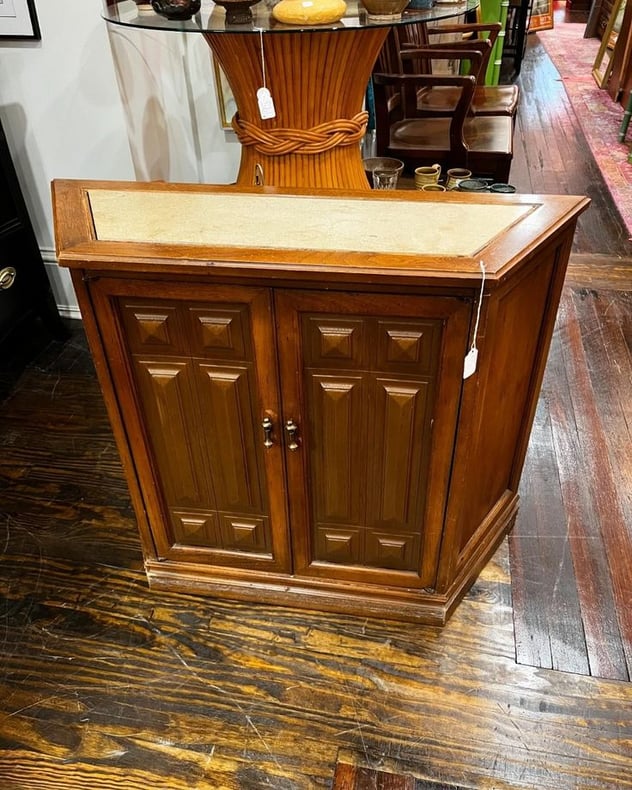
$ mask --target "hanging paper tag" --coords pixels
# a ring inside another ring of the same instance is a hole
[[[464,362],[463,375],[463,379],[469,378],[476,370],[477,365],[478,349],[474,347],[472,347],[465,357]]]
[[[270,119],[276,117],[276,114],[273,100],[269,89],[265,87],[262,87],[257,90],[257,99],[261,120]]]

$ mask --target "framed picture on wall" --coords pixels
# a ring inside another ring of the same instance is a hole
[[[40,30],[35,7],[34,0],[0,0],[0,38],[15,39],[41,39]]]
[[[536,32],[554,28],[553,7],[553,0],[533,0],[531,17],[529,27],[529,32]]]

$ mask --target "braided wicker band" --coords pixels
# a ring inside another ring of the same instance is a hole
[[[284,128],[265,130],[247,121],[242,121],[236,113],[232,120],[232,127],[243,146],[254,146],[259,153],[270,156],[278,156],[290,154],[318,154],[340,146],[348,146],[360,142],[365,134],[369,113],[362,111],[349,120],[339,119],[320,124],[307,130]]]

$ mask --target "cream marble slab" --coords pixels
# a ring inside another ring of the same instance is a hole
[[[89,189],[89,198],[98,240],[147,243],[331,251],[346,251],[447,256],[471,256],[476,254],[497,236],[536,208],[535,204],[487,204],[367,199],[219,193],[151,192]]]

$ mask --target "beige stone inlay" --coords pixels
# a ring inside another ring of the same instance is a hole
[[[119,241],[145,243],[335,251],[349,251],[450,256],[473,256],[498,235],[532,211],[536,205],[458,203],[368,199],[217,193],[154,192],[90,189],[89,194],[97,238],[103,241]]]

